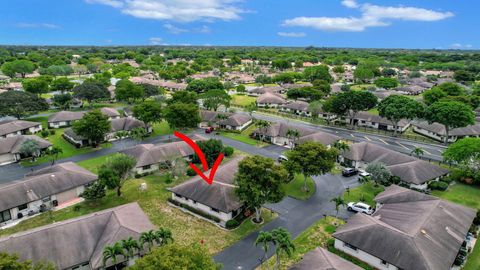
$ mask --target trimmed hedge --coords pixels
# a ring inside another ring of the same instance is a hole
[[[211,215],[202,211],[192,207],[186,204],[176,201],[171,198],[168,198],[168,202],[169,202],[175,205],[186,209],[193,213],[194,213],[203,217],[214,221],[218,223],[220,222],[220,219],[217,217]]]
[[[438,190],[443,191],[447,190],[447,189],[449,185],[448,183],[440,181],[435,181],[428,184],[428,187],[433,190]]]
[[[233,156],[234,150],[235,149],[229,146],[226,147],[224,147],[223,152],[224,150],[224,155],[227,157],[231,156],[232,154]]]
[[[226,221],[225,227],[228,229],[233,229],[237,228],[240,224],[237,220],[233,219]]]

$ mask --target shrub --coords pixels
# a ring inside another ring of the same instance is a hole
[[[480,225],[480,211],[477,211],[476,217],[474,218],[473,223],[476,225]]]
[[[238,221],[234,219],[229,220],[227,221],[225,226],[226,226],[227,229],[232,229],[236,228],[240,225]]]
[[[40,134],[41,134],[41,136],[45,138],[46,137],[48,137],[50,133],[49,132],[48,130],[42,130]]]
[[[234,152],[234,148],[229,146],[225,147],[224,148],[224,155],[227,157],[231,156]]]
[[[196,174],[196,173],[192,168],[188,168],[186,174],[189,176],[195,176]]]
[[[76,212],[80,211],[81,207],[80,205],[75,205],[73,208],[74,211]]]
[[[445,191],[448,188],[449,184],[445,182],[439,181],[436,181],[429,183],[429,185],[428,185],[430,189],[435,190]]]
[[[53,129],[50,129],[49,131],[50,135],[55,135],[56,133],[57,132]]]

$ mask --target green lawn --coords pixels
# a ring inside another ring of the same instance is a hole
[[[111,154],[98,157],[92,159],[84,160],[76,163],[80,166],[95,173],[98,173],[98,167],[104,163],[110,157],[116,154],[114,153],[115,154]]]
[[[463,266],[463,270],[479,270],[480,268],[480,243],[477,242],[474,249],[470,255],[468,256],[467,261],[464,267]]]
[[[462,183],[456,183],[455,185],[451,186],[445,191],[432,191],[432,195],[463,205],[480,210],[480,187],[476,186],[467,185]]]
[[[309,177],[307,179],[307,184],[308,190],[306,193],[303,189],[304,183],[304,179],[303,175],[299,174],[295,175],[295,179],[286,185],[285,184],[285,189],[287,196],[293,197],[293,198],[301,200],[306,200],[312,196],[315,192],[315,184],[313,180]]]
[[[344,192],[343,197],[346,203],[351,202],[357,202],[362,201],[368,204],[373,207],[375,207],[374,197],[385,189],[382,185],[375,186],[375,184],[371,181],[354,188],[351,188],[349,192]]]
[[[325,219],[321,219],[304,231],[293,240],[295,246],[295,250],[290,258],[284,254],[281,257],[281,263],[279,269],[284,270],[289,268],[296,263],[302,259],[303,255],[314,249],[318,247],[326,247],[329,239],[332,239],[331,234],[335,231],[337,227],[344,223],[343,221],[336,219],[332,217],[328,217]],[[262,270],[272,269],[275,262],[275,256],[272,256],[267,262],[257,268],[257,269]],[[254,248],[261,248],[259,247],[251,247]]]
[[[245,95],[241,95],[235,94],[231,96],[232,98],[232,102],[231,100],[232,105],[245,106],[247,106],[251,104],[256,102],[256,97],[249,96]]]
[[[64,139],[62,136],[64,129],[55,129],[55,135],[49,135],[46,139],[52,143],[53,145],[58,147],[62,149],[63,153],[59,154],[58,159],[61,159],[73,156],[91,152],[99,150],[100,148],[96,148],[88,147],[77,148]],[[47,156],[43,156],[39,158],[34,162],[30,162],[32,161],[28,159],[22,161],[21,164],[23,166],[27,166],[27,167],[51,161],[51,157]],[[101,148],[105,148],[112,147],[111,143],[101,143]]]
[[[267,143],[256,140],[250,137],[250,135],[256,128],[257,127],[253,124],[247,128],[240,133],[229,132],[225,131],[220,132],[220,135],[228,138],[242,142],[246,144],[253,145],[253,146],[262,147],[268,145]]]
[[[211,256],[264,225],[254,225],[249,218],[236,230],[228,231],[220,228],[208,222],[193,216],[167,204],[167,200],[171,195],[167,188],[179,184],[183,180],[178,180],[172,183],[166,183],[166,178],[162,175],[152,175],[139,179],[134,179],[128,180],[122,189],[123,193],[121,197],[117,197],[115,191],[108,191],[106,197],[95,201],[84,202],[74,206],[57,211],[43,214],[24,221],[14,227],[3,230],[0,230],[0,235],[5,235],[72,218],[131,202],[138,202],[155,226],[168,228],[172,231],[175,242],[181,243],[187,245],[203,241]],[[270,211],[264,210],[262,214],[266,224],[277,216]],[[141,183],[146,183],[148,187],[146,191],[140,191],[139,187]],[[87,167],[91,167],[92,165],[82,161],[81,165]],[[93,160],[98,164],[101,160]]]
[[[357,85],[353,85],[349,88],[352,90],[368,90],[369,87],[375,87],[375,85],[373,84],[355,84]]]
[[[374,108],[370,110],[367,112],[373,115],[379,115],[379,112],[377,108]]]

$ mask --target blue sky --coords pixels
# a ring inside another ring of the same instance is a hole
[[[14,0],[2,0],[3,4],[0,10],[0,44],[37,45],[177,45],[302,46],[333,47],[450,49],[480,49],[480,38],[477,15],[480,8],[480,1],[471,0],[424,0],[420,1],[406,0],[246,0]]]

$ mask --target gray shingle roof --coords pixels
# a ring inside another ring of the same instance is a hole
[[[28,140],[32,140],[37,142],[40,149],[45,149],[53,145],[48,141],[37,136],[33,135],[14,135],[16,136],[12,136],[5,138],[0,138],[0,154],[4,154],[8,153],[15,154],[20,152],[21,147],[24,142]]]
[[[5,121],[0,122],[0,136],[4,136],[4,135],[16,132],[23,130],[40,125],[42,124],[35,122],[20,120],[7,120]]]
[[[8,209],[53,195],[80,186],[96,181],[99,177],[89,171],[80,167],[72,162],[67,162],[44,168],[29,174],[22,180],[6,185],[0,187],[0,211]]]
[[[272,123],[266,130],[262,129],[258,129],[254,131],[254,133],[273,137],[287,137],[288,130],[296,130],[300,133],[300,137],[298,138],[298,142],[302,143],[308,141],[313,141],[321,143],[325,145],[329,145],[336,141],[341,140],[338,136],[324,132],[313,129],[306,128],[298,126],[294,126],[283,123]]]
[[[392,122],[386,118],[363,111],[359,111],[361,112],[358,112],[355,118],[355,119],[362,120],[374,123],[378,123],[388,125],[392,125]],[[397,124],[399,127],[403,127],[408,125],[411,122],[405,119],[401,119]]]
[[[234,185],[234,178],[235,174],[238,170],[238,164],[244,157],[238,157],[220,166],[216,172],[215,179],[212,185],[208,185],[200,176],[196,176],[185,182],[170,189],[169,190],[174,193],[193,200],[197,202],[219,210],[225,213],[228,213],[241,207],[243,204],[234,193],[235,186]],[[209,171],[204,174],[208,175]]]
[[[435,122],[430,124],[426,121],[413,121],[412,125],[439,135],[442,136],[446,135],[446,131],[444,125]],[[476,136],[480,135],[480,124],[476,124],[474,125],[470,125],[466,127],[459,128],[455,128],[450,130],[449,133],[450,136]]]
[[[105,115],[109,117],[119,117],[120,115],[120,114],[116,109],[108,107],[104,107],[99,110]]]
[[[378,145],[366,142],[361,142],[350,145],[349,151],[346,152],[343,156],[349,160],[362,161],[367,163],[378,162],[385,164],[392,174],[401,178],[403,182],[418,184],[422,184],[441,176],[448,174],[448,170],[425,161],[379,146]]]
[[[0,239],[0,250],[18,254],[22,260],[42,261],[40,260],[53,262],[57,269],[65,269],[90,261],[91,268],[96,269],[102,266],[102,254],[105,246],[114,244],[115,242],[131,237],[139,239],[140,233],[154,229],[155,227],[144,213],[137,203],[130,203],[114,208],[68,220],[41,227],[28,231],[16,234]],[[120,255],[118,261],[124,260]],[[107,266],[111,264],[111,260],[108,261]]]
[[[286,100],[281,96],[280,95],[268,92],[264,94],[263,94],[257,98],[257,103],[263,103],[278,104],[282,104],[286,103]]]
[[[130,131],[136,128],[146,128],[146,126],[144,122],[136,119],[134,118],[116,118],[118,119],[113,119],[110,121],[111,125],[111,132],[124,131]]]
[[[136,167],[141,167],[155,164],[169,160],[171,160],[182,157],[186,157],[194,154],[194,150],[183,141],[177,141],[179,142],[164,143],[155,145],[153,144],[141,144],[119,152],[131,156],[135,158],[137,162]],[[204,140],[205,138],[197,135],[189,137],[194,141]]]
[[[354,264],[323,248],[319,247],[311,251],[304,255],[301,261],[288,269],[290,270],[361,270],[364,269]]]
[[[339,228],[332,236],[400,268],[408,270],[445,270],[450,269],[462,244],[476,214],[475,210],[436,198],[435,200],[430,196],[406,195],[401,193],[408,192],[417,192],[412,190],[400,192],[400,187],[393,186],[386,189],[388,194],[390,188],[395,189],[393,193],[398,194],[399,202],[394,201],[395,194],[390,197],[391,202],[383,204],[373,215],[357,214],[349,219],[346,224]],[[405,197],[411,197],[413,200],[406,200]],[[380,193],[379,198],[385,196]]]
[[[288,109],[294,110],[305,111],[305,112],[308,111],[309,103],[302,101],[295,101],[282,105],[281,107]]]
[[[53,114],[48,118],[48,122],[50,123],[55,122],[72,121],[81,119],[86,112],[80,111],[74,111],[76,112],[68,111],[61,111],[54,114]]]
[[[217,123],[221,125],[227,125],[235,127],[242,126],[253,119],[250,116],[245,114],[231,113],[218,112],[205,110],[201,110],[200,113],[200,117],[201,115],[202,122],[210,122]],[[221,119],[220,120],[219,115],[223,115],[227,117],[226,119]]]

